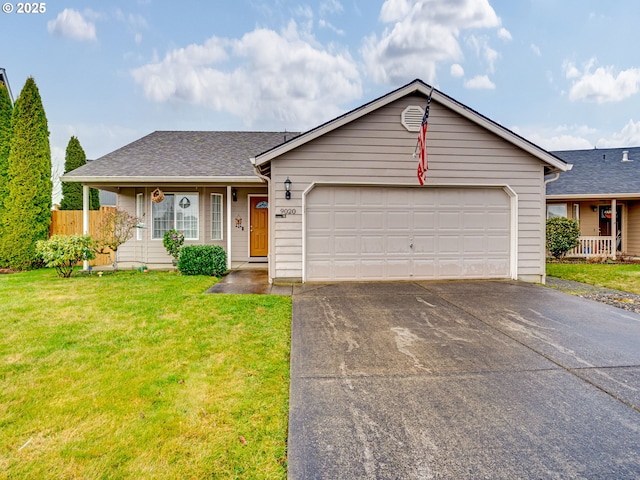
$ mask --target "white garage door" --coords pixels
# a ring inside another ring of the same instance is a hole
[[[510,199],[502,188],[434,188],[322,186],[313,189],[307,197],[306,218],[306,281],[315,281],[508,278],[510,270]]]

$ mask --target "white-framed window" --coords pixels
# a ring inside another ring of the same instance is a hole
[[[199,197],[197,193],[190,193],[186,194],[178,193],[165,193],[163,201],[158,203],[152,202],[152,239],[163,239],[165,232],[172,229],[182,232],[186,240],[197,240],[199,228]]]
[[[567,204],[548,204],[547,207],[547,219],[557,217],[567,217]]]
[[[144,227],[144,223],[142,221],[144,213],[143,210],[144,205],[143,202],[143,193],[137,193],[136,196],[136,215],[140,221],[140,222],[136,231],[136,240],[143,240],[143,232],[142,228]]]
[[[211,196],[211,236],[212,240],[223,240],[223,198],[222,194],[213,193]]]

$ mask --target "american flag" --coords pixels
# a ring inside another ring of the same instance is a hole
[[[426,174],[428,167],[426,144],[426,137],[428,124],[428,120],[431,100],[432,90],[428,97],[424,115],[421,124],[418,140],[419,157],[417,169],[417,176],[420,185],[424,185],[426,178]]]

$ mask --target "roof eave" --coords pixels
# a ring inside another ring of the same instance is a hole
[[[264,183],[264,181],[258,177],[253,175],[249,176],[92,176],[88,175],[82,176],[73,176],[65,175],[60,178],[64,182],[68,182],[100,184],[120,184],[124,185],[131,184],[153,184],[168,183],[177,184],[195,183],[199,184],[208,183]]]
[[[636,199],[640,198],[640,193],[591,193],[593,194],[585,193],[578,194],[556,194],[546,195],[546,200],[586,200],[595,199],[599,200],[614,199]]]

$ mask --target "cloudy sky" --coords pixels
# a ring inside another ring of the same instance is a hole
[[[49,122],[54,163],[64,163],[64,149],[71,135],[77,135],[89,158],[97,158],[155,130],[307,130],[418,78],[549,150],[640,145],[640,56],[636,32],[640,9],[638,0],[364,0],[173,0],[45,1],[36,13],[18,13],[18,2],[4,3],[0,21],[4,41],[0,46],[0,67],[5,68],[15,97],[30,75],[38,84]]]

